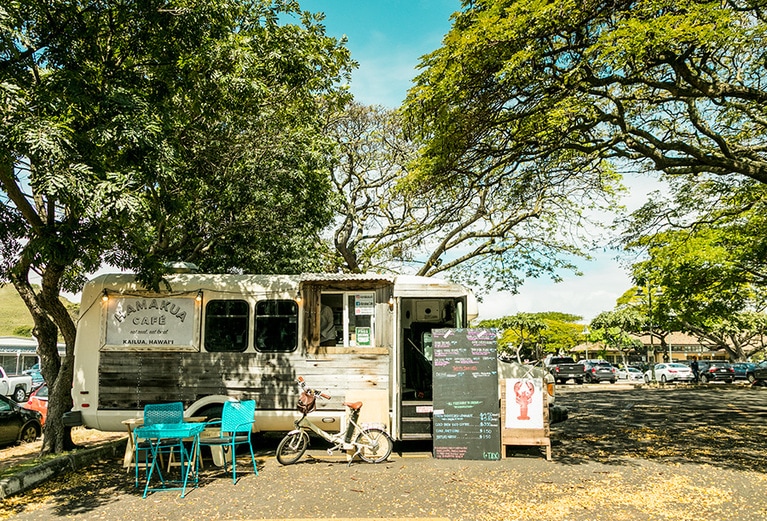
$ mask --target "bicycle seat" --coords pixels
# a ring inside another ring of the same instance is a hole
[[[344,405],[348,407],[353,410],[358,410],[362,407],[363,403],[364,402],[357,401],[359,402],[344,402]]]

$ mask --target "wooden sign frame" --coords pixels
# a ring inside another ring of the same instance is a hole
[[[506,418],[510,410],[517,410],[516,404],[507,404],[507,383],[511,380],[518,380],[516,379],[500,379],[501,386],[500,393],[501,406],[500,410],[501,414],[501,455],[502,459],[506,458],[506,450],[507,446],[540,446],[545,447],[547,461],[551,460],[550,422],[549,420],[548,397],[545,382],[542,382],[541,391],[540,393],[542,402],[543,424],[543,428],[507,428]]]

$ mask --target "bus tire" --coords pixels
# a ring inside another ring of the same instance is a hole
[[[205,418],[205,422],[220,421],[222,416],[223,406],[222,404],[217,404],[213,405],[208,405],[204,407],[195,413],[194,416],[201,417]]]

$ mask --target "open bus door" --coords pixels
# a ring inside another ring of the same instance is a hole
[[[401,401],[399,410],[400,426],[399,431],[401,440],[432,439],[432,414],[433,410],[432,377],[433,350],[432,337],[432,330],[443,328],[459,328],[466,327],[465,299],[461,298],[403,298],[400,311],[401,336],[402,340],[400,357],[401,363],[400,393]]]

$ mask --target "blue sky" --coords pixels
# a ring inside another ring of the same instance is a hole
[[[299,2],[303,10],[326,13],[324,24],[329,35],[337,37],[346,36],[353,58],[361,65],[353,74],[351,88],[356,100],[364,104],[396,107],[400,105],[417,72],[416,67],[420,61],[420,57],[440,47],[443,37],[451,27],[450,15],[460,9],[460,2],[451,0],[372,1],[360,0],[304,0]]]
[[[329,35],[348,38],[347,46],[360,67],[353,73],[351,90],[358,102],[372,105],[399,106],[418,72],[416,68],[422,56],[440,47],[443,38],[451,26],[450,15],[460,9],[460,2],[447,0],[395,1],[304,0],[300,2],[304,10],[326,13],[324,24]],[[632,286],[629,277],[614,259],[616,253],[608,251],[596,251],[594,261],[580,263],[580,268],[584,275],[579,277],[569,273],[561,273],[565,280],[560,283],[554,283],[548,279],[533,279],[525,283],[518,295],[500,292],[485,296],[480,306],[480,318],[495,318],[520,312],[560,311],[582,316],[587,323],[599,313],[613,308],[617,298]],[[660,186],[652,178],[631,178],[626,180],[632,192],[624,203],[631,209],[638,208],[647,198],[647,194]]]

